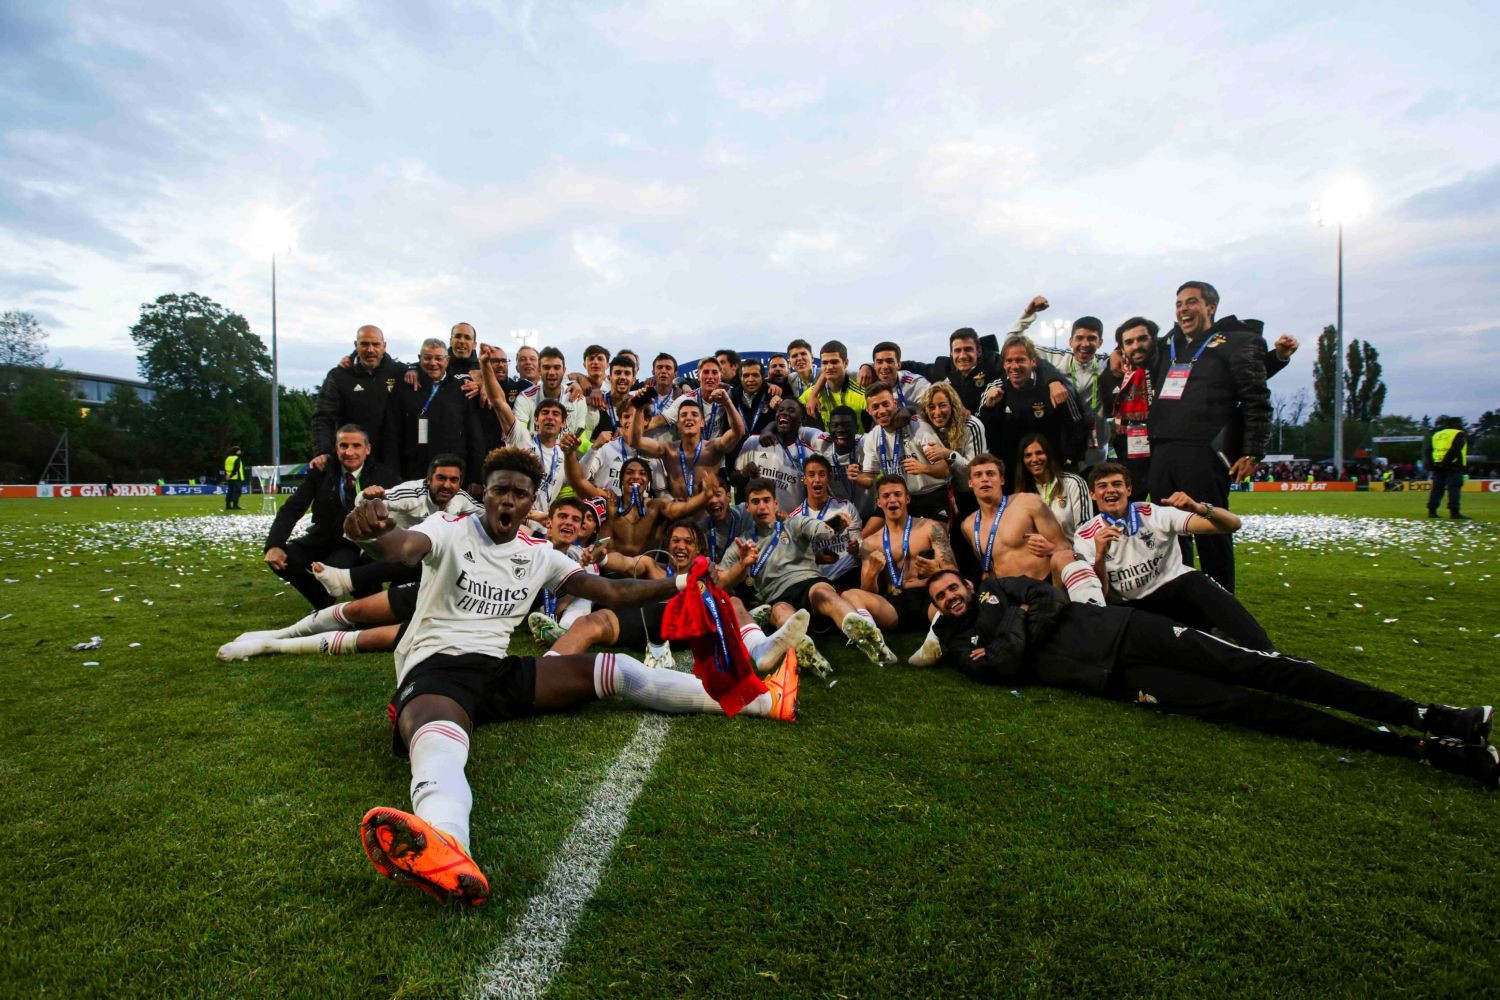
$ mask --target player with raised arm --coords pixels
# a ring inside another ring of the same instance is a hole
[[[651,497],[652,470],[649,462],[642,454],[625,459],[621,466],[620,492],[596,486],[582,475],[574,450],[566,450],[565,471],[568,482],[580,497],[604,500],[606,513],[605,533],[616,551],[627,556],[640,555],[649,549],[660,525],[695,514],[703,508],[708,498],[706,491],[684,499]],[[570,435],[564,438],[564,445],[577,444]],[[640,423],[638,418],[632,422],[632,428]]]
[[[878,664],[895,661],[867,606],[871,596],[856,590],[840,594],[819,572],[812,552],[815,544],[843,538],[847,523],[845,514],[835,513],[823,520],[796,514],[779,521],[774,482],[759,478],[748,483],[746,506],[754,525],[737,546],[726,553],[719,563],[719,586],[730,592],[743,581],[763,604],[770,606],[770,623],[779,628],[802,607],[831,620],[871,661]]]
[[[396,692],[392,702],[393,746],[410,757],[412,813],[382,806],[368,810],[362,823],[362,843],[379,873],[439,898],[477,905],[489,898],[488,880],[470,854],[469,822],[473,796],[464,772],[475,726],[573,707],[618,693],[636,705],[664,712],[723,712],[698,679],[686,673],[648,668],[629,655],[612,653],[536,658],[508,655],[509,637],[540,589],[585,597],[602,607],[652,602],[685,589],[687,576],[655,581],[606,579],[585,572],[577,563],[540,541],[519,533],[544,472],[534,453],[508,447],[491,453],[484,462],[484,516],[438,516],[410,530],[398,529],[379,500],[358,508],[346,518],[345,534],[375,557],[425,566],[415,617],[395,652]],[[742,709],[746,714],[788,720],[795,719],[796,663],[790,659],[788,672],[771,677],[766,691]]]
[[[1183,534],[1229,534],[1241,528],[1241,521],[1232,511],[1194,500],[1181,491],[1166,497],[1162,504],[1131,503],[1132,483],[1129,471],[1123,464],[1108,462],[1090,468],[1091,491],[1100,513],[1080,527],[1072,544],[1079,558],[1092,562],[1108,593],[1128,604],[1203,630],[1217,628],[1239,646],[1269,652],[1275,648],[1263,627],[1242,604],[1211,577],[1184,564],[1176,536]]]
[[[666,645],[661,629],[667,601],[661,601],[635,607],[597,610],[580,618],[555,639],[552,651],[559,654],[580,653],[595,646],[622,646],[646,651],[653,661],[654,651]],[[797,645],[806,632],[811,613],[801,608],[769,637],[748,613],[738,597],[730,597],[740,636],[759,673],[763,674],[777,669],[783,663],[786,653]],[[669,560],[665,570],[652,560],[644,570],[644,579],[659,579],[688,574],[696,558],[705,554],[706,540],[700,527],[688,520],[674,521],[669,530],[666,547]],[[668,654],[660,658],[667,661],[656,665],[671,666]]]
[[[661,459],[666,468],[672,492],[683,500],[700,491],[705,473],[714,478],[727,455],[733,454],[744,433],[744,421],[737,408],[730,404],[726,390],[717,386],[707,394],[707,404],[712,412],[726,411],[729,428],[717,437],[705,437],[706,420],[702,393],[698,398],[682,398],[676,404],[676,425],[680,436],[677,445],[661,442],[641,434],[641,420],[632,421],[629,427],[629,444],[647,457]],[[649,396],[643,393],[637,400],[637,406],[649,406]]]
[[[802,423],[804,409],[796,399],[784,398],[775,407],[774,424],[756,437],[749,438],[741,448],[736,464],[736,473],[744,483],[756,478],[767,478],[776,483],[779,510],[788,514],[799,506],[807,496],[803,482],[804,464],[811,455],[826,455],[832,451],[832,438],[827,434]]]

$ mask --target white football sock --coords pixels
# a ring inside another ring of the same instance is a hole
[[[758,626],[746,625],[741,627],[741,635],[758,672],[767,673],[779,667],[785,656],[806,634],[810,613],[805,609],[798,609],[783,625],[769,636],[765,635]]]
[[[590,613],[593,609],[590,601],[586,599],[575,599],[563,610],[556,620],[562,628],[567,629],[580,618]]]
[[[357,639],[360,631],[335,631],[319,634],[283,639],[274,639],[267,642],[268,652],[287,654],[296,654],[305,653],[334,655],[347,655],[359,652]]]
[[[1101,583],[1091,564],[1082,560],[1076,560],[1063,568],[1062,577],[1071,602],[1102,605],[1106,603]]]
[[[757,623],[751,622],[739,626],[740,638],[752,660],[758,659],[758,650],[766,642],[767,636],[761,627]]]
[[[290,638],[313,635],[325,632],[352,628],[356,626],[343,613],[344,604],[337,604],[332,606],[315,611],[292,625],[285,628],[274,634],[273,638]]]
[[[602,653],[596,655],[594,665],[594,684],[597,697],[603,698],[618,694],[634,704],[661,712],[677,714],[693,713],[722,714],[722,709],[718,702],[708,695],[701,681],[692,674],[669,670],[654,669],[625,654]],[[747,705],[742,712],[752,716],[764,716],[770,712],[771,694],[766,692]]]
[[[872,625],[877,625],[872,613],[868,609],[862,608],[855,609],[855,613],[867,621]]]
[[[455,721],[436,721],[425,724],[414,733],[408,746],[411,771],[410,796],[414,813],[425,821],[457,838],[465,850],[469,851],[469,820],[473,797],[464,770],[469,750],[469,737]]]

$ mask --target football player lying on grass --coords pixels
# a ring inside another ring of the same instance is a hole
[[[576,654],[596,646],[620,646],[647,651],[649,665],[672,668],[672,659],[661,630],[668,603],[665,599],[635,607],[595,610],[576,621],[564,631],[555,624],[549,629],[544,621],[538,629],[538,615],[532,615],[529,623],[540,641],[555,641],[551,651],[556,654]],[[796,647],[800,663],[819,660],[805,636],[810,618],[808,609],[799,609],[768,638],[737,597],[733,596],[731,603],[741,638],[759,673],[771,672],[781,664],[787,651]],[[668,567],[664,570],[652,561],[646,568],[647,579],[667,579],[685,576],[706,547],[705,534],[695,522],[680,519],[671,525],[667,541]],[[741,561],[754,561],[754,545],[741,538],[733,542],[741,548]]]
[[[1492,713],[1491,706],[1459,707],[1418,702],[1333,673],[1305,659],[1244,648],[1153,613],[1126,607],[1078,603],[1047,583],[1019,576],[985,580],[977,591],[954,572],[944,570],[928,580],[929,593],[942,615],[933,623],[942,644],[944,662],[979,682],[1000,685],[1037,683],[1292,737],[1410,758],[1442,770],[1472,778],[1491,788],[1500,787],[1500,752],[1488,744]],[[1382,724],[1379,728],[1356,723],[1299,702],[1334,708]],[[1394,733],[1385,726],[1407,726],[1426,735],[1416,736]]]
[[[395,651],[396,689],[391,706],[393,747],[410,758],[412,813],[379,806],[368,811],[361,826],[365,851],[381,874],[444,900],[481,904],[490,894],[487,879],[469,854],[472,795],[464,770],[475,726],[570,708],[617,693],[638,706],[665,712],[722,713],[721,706],[692,674],[650,668],[625,654],[508,656],[509,637],[541,589],[588,598],[597,606],[614,607],[655,601],[686,589],[688,576],[656,580],[613,580],[594,575],[546,543],[518,533],[544,474],[534,453],[508,446],[491,452],[483,465],[483,516],[436,517],[408,530],[397,529],[378,499],[348,514],[344,533],[372,557],[423,566],[415,616]],[[746,714],[793,721],[798,681],[794,657],[787,657],[781,670],[766,680],[765,690],[742,708]]]

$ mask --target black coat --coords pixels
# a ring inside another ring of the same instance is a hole
[[[354,424],[361,427],[369,437],[373,448],[372,456],[375,460],[389,464],[382,438],[388,405],[397,386],[404,388],[403,380],[407,368],[386,355],[374,372],[369,372],[356,362],[348,367],[339,366],[330,370],[325,378],[312,422],[312,457],[323,454],[334,455],[337,428],[346,424]]]
[[[354,497],[346,494],[342,487],[344,469],[336,459],[330,459],[322,470],[310,470],[296,492],[282,505],[275,518],[265,543],[265,549],[284,547],[298,521],[311,506],[313,521],[303,539],[330,546],[342,543],[344,518],[354,505]],[[360,489],[375,485],[389,488],[401,481],[387,468],[368,461],[363,468],[358,483]]]
[[[1005,464],[1006,482],[1012,486],[1020,482],[1020,473],[1016,466],[1019,441],[1033,432],[1045,435],[1049,442],[1048,453],[1059,466],[1066,464],[1071,467],[1081,460],[1087,445],[1089,425],[1070,385],[1068,398],[1063,407],[1055,407],[1050,400],[1049,387],[1036,378],[1018,390],[1007,383],[1004,392],[996,407],[982,407],[977,414],[984,426],[989,450]]]
[[[433,384],[425,374],[420,374],[418,387],[414,390],[403,384],[397,388],[387,409],[384,436],[387,450],[385,462],[395,468],[404,479],[426,478],[429,459],[444,452],[458,455],[465,463],[465,482],[474,482],[483,460],[484,435],[475,403],[464,394],[461,387],[464,377],[446,374],[429,405]],[[424,406],[428,429],[426,444],[419,443],[419,420],[424,419]]]
[[[1267,348],[1258,320],[1241,321],[1232,315],[1216,322],[1204,336],[1213,339],[1194,365],[1181,399],[1165,400],[1159,396],[1171,363],[1172,346],[1175,342],[1178,363],[1188,363],[1204,340],[1190,343],[1178,326],[1161,339],[1152,373],[1157,396],[1150,413],[1149,431],[1152,444],[1175,442],[1209,445],[1224,431],[1230,460],[1243,455],[1264,456],[1269,445],[1272,412],[1266,367]]]
[[[1130,608],[1069,602],[1066,594],[1045,582],[1023,577],[987,579],[976,592],[966,614],[956,619],[943,614],[932,625],[943,648],[945,662],[973,679],[986,684],[1022,684],[1032,682],[1098,695],[1103,692],[1114,668],[1125,630],[1134,611]],[[977,663],[971,659],[972,650],[984,648],[986,656]]]

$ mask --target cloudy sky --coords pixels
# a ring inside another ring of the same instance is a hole
[[[1373,194],[1372,214],[1346,228],[1346,332],[1379,347],[1390,387],[1388,413],[1477,413],[1499,406],[1500,313],[1500,17],[1489,3],[1363,3],[1344,16],[1304,2],[1039,4],[771,3],[428,3],[413,0],[211,4],[0,1],[0,307],[32,310],[48,328],[53,356],[74,369],[135,375],[129,331],[142,303],[168,292],[198,291],[243,314],[270,341],[269,259],[254,235],[260,213],[281,210],[296,222],[296,244],[279,260],[279,335],[285,384],[312,388],[365,322],[382,325],[396,355],[414,359],[419,340],[467,319],[485,340],[513,347],[512,330],[532,329],[573,356],[588,342],[689,356],[712,346],[783,347],[791,337],[844,338],[861,357],[877,339],[897,339],[911,356],[938,354],[957,325],[998,333],[1033,293],[1051,297],[1048,319],[1097,314],[1109,328],[1136,312],[1170,324],[1174,287],[1191,276],[1217,283],[1229,311],[1303,338],[1307,348],[1272,386],[1285,393],[1311,383],[1312,340],[1335,315],[1334,233],[1313,223],[1309,206],[1336,177],[1362,177]]]

